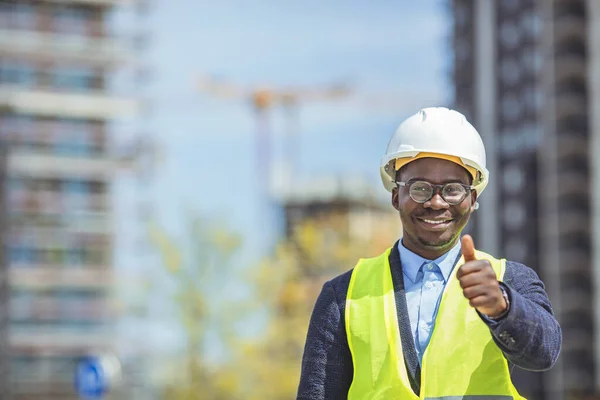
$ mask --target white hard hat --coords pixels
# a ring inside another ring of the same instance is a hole
[[[390,140],[385,155],[381,158],[380,169],[381,179],[386,189],[391,192],[395,185],[395,175],[397,170],[406,163],[422,157],[437,157],[454,161],[464,166],[473,176],[473,184],[478,196],[482,193],[488,183],[489,173],[486,167],[486,158],[484,144],[477,130],[469,123],[464,115],[456,111],[440,107],[431,107],[422,109],[402,122]]]

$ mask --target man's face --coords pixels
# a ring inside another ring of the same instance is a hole
[[[392,203],[399,212],[403,227],[403,243],[405,247],[427,259],[435,259],[447,252],[455,245],[471,214],[474,210],[477,192],[473,191],[460,203],[455,205],[449,205],[441,196],[440,192],[435,192],[431,199],[421,204],[413,201],[409,195],[409,187],[396,187],[392,193]],[[409,163],[402,168],[397,175],[397,181],[408,182],[416,180],[425,181],[434,184],[443,184],[451,182],[457,182],[470,185],[470,176],[467,170],[459,165],[447,160],[432,158],[422,158]],[[437,223],[430,223],[425,220],[439,222]]]

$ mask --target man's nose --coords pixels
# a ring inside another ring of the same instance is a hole
[[[434,209],[445,209],[449,207],[449,205],[443,198],[440,194],[436,192],[429,201],[424,204],[425,207],[428,207]]]

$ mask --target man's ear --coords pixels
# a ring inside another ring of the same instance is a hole
[[[477,194],[476,190],[472,190],[471,193],[471,197],[472,203],[471,208],[471,212],[475,211],[478,207],[477,200]]]
[[[398,187],[395,187],[392,191],[392,204],[394,208],[398,211],[399,211],[398,198],[399,196]]]

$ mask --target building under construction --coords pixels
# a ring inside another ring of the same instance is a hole
[[[4,1],[0,3],[0,132],[5,149],[5,211],[3,220],[5,251],[2,278],[2,305],[10,308],[0,313],[2,323],[0,331],[0,398],[27,399],[62,399],[77,398],[73,388],[73,377],[76,362],[81,356],[112,351],[114,338],[110,303],[113,277],[112,262],[112,241],[111,180],[115,172],[107,134],[109,122],[116,117],[135,112],[136,101],[111,97],[109,86],[111,74],[134,54],[111,33],[108,23],[111,13],[124,2],[113,0],[26,0]]]
[[[283,222],[284,238],[294,241],[295,230],[307,223],[311,224],[323,234],[323,240],[341,238],[357,246],[368,244],[364,249],[355,249],[361,251],[375,251],[371,254],[359,254],[360,257],[370,257],[378,255],[402,236],[402,229],[399,216],[391,204],[391,196],[386,203],[375,194],[373,187],[360,178],[340,177],[324,177],[304,182],[296,182],[293,186],[273,194],[283,210]],[[353,259],[342,265],[331,265],[320,278],[331,279],[334,275],[351,269],[357,260]],[[319,288],[324,281],[318,281]]]
[[[489,158],[488,162],[492,180],[481,200],[482,206],[474,218],[476,241],[485,250],[493,254],[524,263],[536,270],[544,282],[563,331],[563,349],[557,365],[550,371],[543,373],[514,372],[514,378],[519,389],[529,399],[579,399],[597,395],[600,385],[598,348],[598,302],[595,296],[600,266],[600,238],[598,234],[600,199],[600,168],[595,151],[600,149],[600,2],[593,0],[452,0],[454,62],[455,108],[466,114],[483,136]]]

